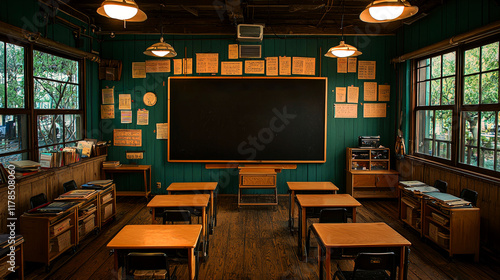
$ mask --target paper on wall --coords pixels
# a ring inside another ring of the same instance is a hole
[[[358,64],[358,79],[375,79],[376,73],[376,61],[359,61]]]
[[[265,72],[265,60],[245,60],[245,74],[264,74]]]
[[[156,126],[156,139],[168,139],[168,123],[157,123]]]
[[[119,110],[130,110],[131,108],[131,94],[119,94]]]
[[[390,101],[390,85],[379,85],[379,101]]]
[[[266,57],[266,75],[269,76],[278,76],[278,57]]]
[[[225,62],[221,62],[221,75],[242,75],[242,63],[241,61],[231,62],[223,61]]]
[[[291,57],[287,57],[283,56],[282,58],[280,55],[279,60],[279,75],[291,75]]]
[[[173,59],[174,69],[174,75],[178,75],[183,74],[183,59]]]
[[[347,73],[348,68],[347,67],[347,58],[339,58],[341,57],[337,58],[337,73]]]
[[[219,54],[217,53],[196,53],[196,72],[199,73],[218,73],[218,64]]]
[[[335,112],[334,118],[357,118],[358,106],[358,104],[334,104]]]
[[[121,123],[132,123],[132,111],[128,110],[129,111],[121,111]]]
[[[137,112],[137,125],[148,125],[149,123],[149,111],[144,109],[139,109]]]
[[[114,105],[101,105],[101,119],[113,119],[115,118]]]
[[[358,103],[359,95],[359,87],[350,86],[347,90],[347,102],[350,103]]]
[[[348,73],[356,73],[357,67],[357,58],[355,57],[349,57],[348,60]]]
[[[364,101],[377,101],[377,83],[375,82],[364,82]]]
[[[132,78],[146,78],[146,63],[144,62],[132,62]]]
[[[336,87],[336,91],[335,89],[336,95],[336,102],[346,102],[346,91],[347,91],[346,87]]]
[[[102,90],[102,104],[114,104],[114,88],[105,88],[103,89]]]
[[[228,47],[228,59],[238,59],[238,44],[229,44]]]
[[[386,103],[364,103],[363,114],[364,118],[385,118],[386,116]]]

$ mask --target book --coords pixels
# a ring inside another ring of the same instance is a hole
[[[428,186],[425,185],[421,186],[407,187],[404,189],[411,191],[415,193],[424,193],[435,192],[439,192],[439,190],[438,189],[431,186]]]
[[[399,181],[400,184],[406,187],[420,186],[424,185],[425,186],[426,184],[420,181]]]
[[[17,168],[24,169],[38,169],[39,166],[40,168],[40,163],[34,161],[28,160],[22,160],[18,161],[12,161],[9,163],[13,165]]]
[[[72,190],[61,195],[57,198],[54,200],[78,199],[85,199],[91,196],[96,192],[95,190],[83,189],[75,189],[77,190]]]
[[[452,195],[447,193],[435,192],[427,192],[429,193],[425,193],[425,195],[433,199],[435,199],[439,201],[440,202],[447,202],[458,201],[462,199]]]

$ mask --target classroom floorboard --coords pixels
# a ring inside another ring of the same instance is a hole
[[[300,261],[297,256],[297,233],[292,235],[288,229],[288,196],[280,196],[278,206],[270,207],[258,206],[242,207],[238,212],[236,202],[236,196],[221,194],[218,198],[218,224],[210,238],[209,259],[200,265],[199,279],[233,279],[237,280],[254,279],[318,279],[317,259],[309,259],[308,263]],[[500,268],[498,264],[488,263],[482,258],[480,263],[473,263],[471,256],[458,256],[450,260],[446,255],[434,246],[420,239],[416,233],[405,227],[397,219],[397,204],[395,200],[361,200],[363,206],[358,209],[358,222],[385,222],[404,236],[412,243],[408,276],[408,280],[427,279],[474,279],[489,280],[500,279]],[[121,228],[128,224],[150,224],[151,217],[147,208],[145,198],[120,197],[117,202],[117,219],[103,228],[98,236],[91,237],[80,244],[75,254],[66,253],[54,262],[51,272],[47,273],[43,265],[30,263],[26,266],[26,279],[118,279],[113,272],[113,256],[105,246]],[[187,266],[181,265],[177,271],[178,279],[187,279]],[[353,261],[339,261],[342,268],[352,268]],[[310,254],[315,257],[318,251],[314,247]],[[336,270],[336,264],[332,264],[332,269]],[[314,240],[311,246],[316,246]]]

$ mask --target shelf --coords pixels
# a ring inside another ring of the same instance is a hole
[[[58,252],[50,252],[49,255],[49,262],[53,260],[59,256],[60,255],[67,251],[69,249],[75,246],[75,244],[71,244],[71,245]]]
[[[70,227],[60,232],[56,235],[53,235],[51,234],[49,239],[51,240],[58,237],[59,236],[64,233],[68,231],[69,230],[73,229],[74,225],[70,225]]]
[[[426,219],[436,225],[442,228],[448,230],[446,231],[450,231],[450,227],[448,226],[446,226],[433,219],[431,216],[426,216]]]
[[[435,244],[449,253],[450,252],[450,248],[445,247],[440,244],[436,241],[431,238],[428,234],[424,234],[424,238],[425,237],[430,240]]]

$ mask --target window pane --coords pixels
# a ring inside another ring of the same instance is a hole
[[[0,108],[5,108],[5,67],[4,63],[5,57],[5,43],[1,41],[0,42]]]
[[[430,59],[423,59],[425,60],[420,60],[418,64],[418,67],[428,66],[430,62]]]
[[[455,100],[455,77],[451,77],[443,79],[442,96],[442,105],[453,105]]]
[[[440,105],[441,93],[441,81],[440,79],[438,80],[434,80],[432,81],[431,98],[431,105]]]
[[[44,146],[58,143],[63,142],[63,115],[40,115],[37,122],[38,128],[37,127],[38,135],[38,146]]]
[[[44,78],[63,82],[64,83],[70,82],[71,83],[78,83],[78,62],[76,61],[45,53],[34,50],[33,53],[33,75],[36,77]]]
[[[491,72],[483,74],[482,73],[481,82],[481,88],[482,92],[481,99],[481,103],[484,104],[498,103],[498,71],[494,71],[496,72]]]
[[[478,138],[479,140],[478,133],[478,112],[464,112],[462,116],[463,122],[464,131],[462,135],[462,139],[461,140],[463,144],[462,152],[464,153],[462,157],[463,159],[462,163],[473,165],[477,165],[477,152]]]
[[[81,138],[81,129],[82,119],[81,115],[66,115],[64,116],[65,130],[65,141],[69,141],[80,140]]]
[[[480,47],[465,51],[465,63],[464,74],[468,74],[477,73],[480,71],[479,66],[479,59]]]
[[[479,163],[479,167],[485,168],[487,169],[494,170],[494,151],[492,150],[481,149],[480,159]]]
[[[449,159],[451,158],[451,150],[452,128],[452,110],[437,110],[435,120],[435,129],[436,149],[434,155],[435,156],[444,158]]]
[[[0,154],[8,153],[28,149],[27,136],[27,115],[0,115]]]
[[[432,78],[437,78],[441,77],[441,56],[437,56],[437,57],[432,58],[432,66],[431,64],[432,72]]]
[[[10,44],[7,43],[6,49],[7,61],[6,69],[7,71],[7,108],[24,108],[25,106],[24,95],[25,97],[24,88],[24,48],[22,47]]]
[[[496,42],[491,44],[487,45],[481,47],[482,55],[482,71],[487,71],[497,69],[499,68],[499,42]]]
[[[426,66],[428,67],[420,68],[418,71],[418,81],[424,81],[430,78],[430,67]]]
[[[455,75],[456,67],[456,53],[454,52],[453,52],[443,55],[443,76],[446,76]]]
[[[35,109],[79,109],[79,90],[77,85],[69,84],[58,82],[44,80],[35,78]]]
[[[433,122],[433,111],[427,110],[417,111],[417,141],[418,145],[417,152],[425,154],[432,155],[433,131],[434,127]]]
[[[481,141],[480,146],[484,148],[489,148],[493,149],[494,148],[495,136],[495,131],[494,133],[495,125],[495,117],[496,113],[494,112],[482,112],[481,115]]]
[[[472,75],[474,76],[469,76],[464,78],[464,104],[479,104],[479,75]]]

